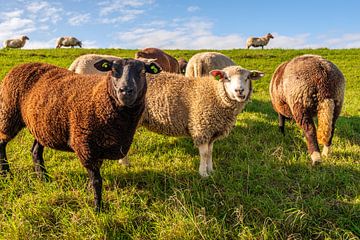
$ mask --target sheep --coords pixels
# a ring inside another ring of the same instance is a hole
[[[183,58],[182,58],[178,59],[178,60],[180,72],[181,74],[185,75],[186,69],[188,62]]]
[[[226,67],[236,65],[231,59],[223,54],[216,52],[201,52],[203,53],[198,53],[191,57],[187,65],[186,69],[185,76],[189,77],[193,77],[208,76],[211,70],[220,69],[222,69]]]
[[[146,105],[141,124],[151,131],[170,136],[180,136],[191,137],[195,145],[199,148],[200,158],[199,174],[203,177],[207,177],[213,171],[212,156],[213,144],[215,140],[227,136],[235,124],[237,115],[241,112],[250,98],[252,93],[252,81],[260,78],[264,76],[263,72],[255,71],[251,71],[238,66],[232,66],[219,70],[213,70],[209,73],[219,81],[215,80],[211,77],[202,77],[198,78],[188,77],[178,74],[162,72],[161,74],[149,76],[148,81],[148,93],[152,93],[146,95]]]
[[[159,73],[161,68],[155,63],[146,63],[132,59],[123,59],[112,62],[104,59],[94,64],[99,71],[110,71],[106,76],[76,74],[68,70],[44,63],[30,63],[16,66],[7,74],[2,82],[0,94],[0,163],[3,175],[10,171],[6,156],[6,144],[13,139],[22,128],[26,127],[35,138],[32,150],[33,160],[35,164],[35,170],[40,178],[47,178],[42,154],[44,147],[48,147],[59,150],[74,152],[88,172],[94,191],[94,199],[96,210],[100,211],[101,204],[102,180],[100,173],[100,168],[104,159],[118,159],[126,155],[132,142],[136,128],[145,107],[145,94],[147,90],[146,72],[151,73]]]
[[[24,46],[26,42],[26,40],[30,40],[29,39],[27,36],[23,35],[18,39],[9,39],[4,41],[3,43],[3,47],[6,48],[20,48],[24,47]]]
[[[255,37],[251,37],[247,39],[246,43],[246,47],[248,50],[251,46],[255,47],[259,47],[261,46],[263,50],[265,45],[266,46],[268,44],[269,40],[274,38],[272,34],[270,33],[268,33],[268,34],[264,36],[259,38]]]
[[[163,71],[176,73],[180,73],[180,70],[178,61],[173,57],[161,50],[157,48],[146,48],[144,49],[139,51],[135,53],[135,58],[139,60],[145,61],[147,59],[156,59],[156,63],[161,67]]]
[[[78,47],[82,48],[82,42],[76,38],[74,37],[61,37],[57,39],[56,44],[56,48],[61,48],[62,46],[74,48],[76,46],[80,46]]]
[[[102,72],[95,68],[94,64],[99,61],[105,59],[109,61],[121,60],[121,58],[116,56],[109,55],[93,54],[86,54],[80,56],[74,60],[68,69],[69,70],[79,74],[107,74],[106,72]]]
[[[318,144],[319,143],[324,145],[322,153],[323,158],[329,156],[336,121],[341,111],[344,99],[345,81],[344,76],[335,64],[317,55],[303,55],[294,58],[291,60],[283,63],[277,67],[272,77],[269,90],[273,107],[278,114],[280,131],[284,134],[284,126],[286,118],[295,120],[297,124],[304,132],[307,143],[307,148],[312,160],[312,165],[318,164],[322,161]],[[313,119],[317,114],[318,120],[318,125],[317,134]]]

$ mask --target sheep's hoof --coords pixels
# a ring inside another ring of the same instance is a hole
[[[318,165],[322,162],[320,153],[315,151],[316,152],[314,152],[311,154],[312,166],[314,166]]]
[[[127,156],[121,159],[120,158],[118,162],[121,166],[122,165],[126,167],[130,167],[131,165],[129,160]]]
[[[208,175],[207,171],[203,171],[198,173],[202,176],[201,177],[205,178],[209,177],[209,173]]]
[[[331,147],[329,146],[325,146],[323,147],[322,156],[324,157],[328,157],[330,155],[331,151]]]

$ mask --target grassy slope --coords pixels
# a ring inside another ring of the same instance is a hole
[[[325,239],[358,239],[360,232],[360,100],[360,49],[342,50],[312,50],[235,50],[221,51],[246,68],[262,70],[267,76],[256,83],[253,100],[239,116],[236,126],[228,138],[215,143],[214,152],[215,173],[209,179],[201,179],[197,172],[199,161],[198,152],[189,139],[173,138],[155,134],[143,129],[138,130],[129,155],[133,165],[130,170],[118,165],[116,161],[106,161],[102,168],[105,210],[97,216],[92,207],[93,194],[88,185],[87,175],[74,154],[45,149],[45,164],[52,177],[52,182],[42,183],[34,177],[30,152],[32,137],[25,129],[8,145],[8,157],[14,175],[12,179],[0,179],[0,239],[217,239],[251,238],[262,239]],[[316,168],[311,168],[302,133],[294,124],[287,123],[285,138],[277,130],[277,118],[269,101],[268,87],[271,76],[277,65],[286,60],[305,53],[318,54],[334,62],[343,72],[347,80],[344,109],[338,121],[334,139],[333,155]],[[66,67],[78,56],[85,53],[113,54],[123,57],[132,57],[135,51],[114,49],[53,49],[49,50],[0,50],[0,80],[10,68],[19,63],[39,61]],[[196,51],[175,51],[167,51],[175,57],[190,58]]]

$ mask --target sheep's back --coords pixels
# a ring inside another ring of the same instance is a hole
[[[120,60],[122,58],[110,55],[91,54],[88,54],[80,56],[74,60],[68,69],[76,73],[81,74],[101,74],[106,76],[107,72],[102,72],[96,69],[94,66],[95,63],[103,59],[106,59],[110,61]]]

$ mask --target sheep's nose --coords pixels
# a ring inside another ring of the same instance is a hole
[[[236,92],[240,94],[241,94],[245,91],[244,90],[243,88],[238,88],[240,89],[235,89],[235,93]]]
[[[119,89],[122,94],[125,95],[131,95],[134,91],[134,89],[130,87],[122,87]]]

